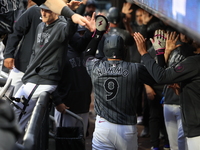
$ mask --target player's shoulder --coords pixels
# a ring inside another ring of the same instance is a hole
[[[86,61],[86,67],[89,66],[96,64],[98,62],[100,62],[100,59],[96,58],[91,56],[92,57],[88,57]]]
[[[129,66],[136,66],[140,64],[141,63],[137,63],[131,62],[123,61],[123,64],[125,64]]]
[[[200,55],[198,54],[199,55],[190,56],[186,58],[182,61],[179,63],[178,64],[186,65],[190,65],[192,69],[193,68],[200,67]]]

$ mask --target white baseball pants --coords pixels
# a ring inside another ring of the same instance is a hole
[[[188,150],[200,150],[200,136],[196,136],[198,137],[188,138],[187,139]]]
[[[9,78],[13,79],[12,80],[11,85],[14,86],[13,97],[19,89],[23,84],[21,80],[24,74],[24,73],[20,71],[16,68],[14,68],[10,71],[9,76]]]
[[[170,150],[187,150],[186,138],[185,138],[182,126],[181,117],[180,106],[178,105],[172,105],[164,104],[164,117],[166,128],[168,135],[170,146]]]
[[[137,129],[136,125],[124,125],[114,124],[109,122],[103,118],[102,118],[99,116],[97,116],[95,124],[95,130],[93,134],[92,147],[93,150],[133,150],[137,150],[138,149],[137,138]]]
[[[25,128],[27,124],[30,119],[32,112],[38,99],[40,94],[43,92],[47,92],[51,93],[55,90],[57,86],[55,85],[39,85],[33,94],[29,102],[29,106],[26,107],[26,112],[22,117],[19,122],[20,126],[22,130],[25,130]],[[20,88],[15,95],[15,98],[19,98],[23,95],[26,97],[24,98],[28,98],[28,97],[36,85],[36,84],[31,83],[27,83],[27,84],[21,86]],[[15,113],[17,118],[18,118],[21,112],[21,110],[14,108]],[[23,104],[20,102],[19,103],[15,103],[20,107],[23,108]]]

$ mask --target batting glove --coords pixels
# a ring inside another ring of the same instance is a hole
[[[156,52],[156,55],[160,55],[164,54],[166,45],[166,33],[165,35],[164,31],[160,30],[156,30],[154,36],[153,40],[151,37],[150,40]]]

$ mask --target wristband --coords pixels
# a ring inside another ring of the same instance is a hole
[[[92,36],[92,38],[101,39],[103,35],[105,32],[106,31],[101,31],[95,30]]]
[[[71,16],[75,14],[69,7],[65,6],[64,6],[61,11],[61,15],[68,18],[69,18],[73,17]]]
[[[157,49],[156,51],[156,55],[160,55],[164,54],[165,50],[164,48],[160,49]]]

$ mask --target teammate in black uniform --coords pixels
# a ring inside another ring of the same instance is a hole
[[[200,90],[199,92],[200,86],[200,55],[192,56],[185,59],[181,62],[176,65],[176,66],[165,69],[161,67],[157,64],[155,62],[146,51],[145,40],[140,33],[135,33],[134,36],[137,44],[138,50],[142,56],[142,59],[146,67],[149,72],[154,78],[158,83],[176,83],[181,82],[181,86],[180,101],[182,120],[184,133],[187,138],[188,150],[195,150],[199,149],[200,131],[200,113],[199,109],[200,103]],[[159,50],[156,52],[164,54],[165,42],[166,39],[163,31],[160,31],[155,34],[154,40],[152,40],[155,50]],[[160,58],[163,57],[161,54]]]
[[[138,90],[138,87],[140,80],[144,81],[147,83],[151,81],[154,82],[151,77],[145,69],[145,67],[140,64],[127,62],[123,61],[123,57],[124,43],[123,39],[119,36],[115,34],[110,35],[105,39],[104,46],[104,53],[107,59],[108,60],[104,60],[98,59],[94,57],[98,44],[103,34],[106,30],[108,24],[106,18],[102,16],[97,16],[96,23],[96,33],[86,49],[85,54],[86,63],[86,67],[88,72],[91,77],[95,95],[95,110],[97,114],[95,129],[93,136],[93,143],[92,145],[93,149],[103,149],[101,150],[110,149],[137,150],[137,130],[136,125],[137,121],[136,112],[136,98]]]

